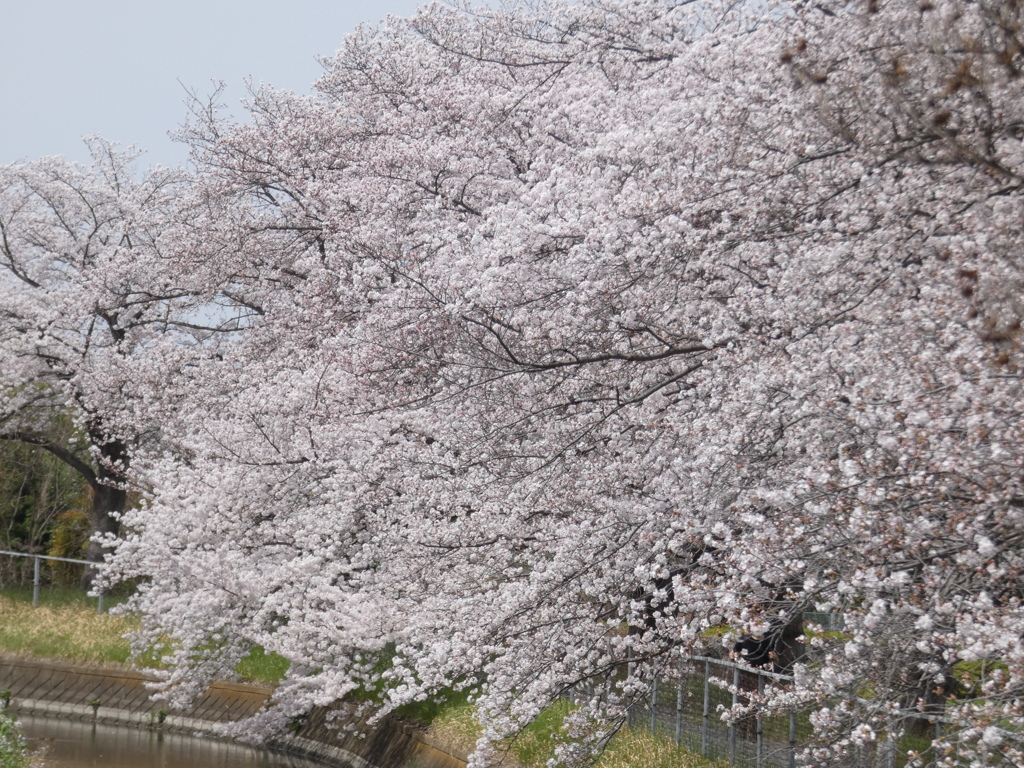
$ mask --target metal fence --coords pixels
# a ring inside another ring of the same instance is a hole
[[[821,612],[803,612],[803,619],[805,624],[810,623],[818,626],[825,631],[840,631],[845,629],[845,619],[843,613]]]
[[[31,587],[33,605],[38,606],[42,597],[49,591],[63,590],[80,593],[96,599],[98,613],[103,613],[105,597],[102,591],[88,592],[80,587],[81,578],[85,568],[92,567],[97,564],[86,560],[0,550],[0,589],[17,591]]]
[[[796,765],[796,754],[801,743],[806,741],[811,729],[806,716],[794,711],[781,715],[743,717],[727,723],[721,719],[721,711],[749,702],[749,695],[763,694],[768,686],[793,684],[791,677],[749,667],[726,660],[695,656],[681,661],[676,669],[654,677],[651,682],[649,695],[628,709],[627,725],[632,728],[642,728],[671,739],[685,748],[713,760],[726,760],[732,765],[753,768],[790,768]]]
[[[695,656],[681,661],[677,667],[652,678],[647,696],[632,705],[627,712],[627,725],[631,728],[648,730],[656,735],[670,738],[689,751],[742,768],[793,768],[802,749],[810,740],[813,730],[807,713],[795,710],[769,715],[749,715],[725,722],[721,713],[739,705],[748,704],[772,687],[791,687],[793,677],[753,668],[727,660]],[[886,740],[854,754],[842,764],[855,768],[873,765],[895,768],[903,763],[906,745]],[[919,722],[922,732],[932,731],[935,739],[941,738],[944,730],[952,721],[940,715],[903,712],[904,716]],[[922,735],[914,748],[928,752],[932,738]],[[926,756],[927,764],[932,765],[938,756]],[[950,747],[957,752],[955,743]]]

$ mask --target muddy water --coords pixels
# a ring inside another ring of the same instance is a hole
[[[32,749],[42,747],[45,768],[323,768],[323,765],[306,760],[257,750],[233,744],[179,734],[168,734],[133,728],[102,725],[50,718],[24,716],[19,719]]]

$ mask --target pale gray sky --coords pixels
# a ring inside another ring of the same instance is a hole
[[[211,93],[213,80],[223,80],[230,86],[223,97],[235,115],[240,115],[239,101],[246,95],[245,78],[305,94],[321,70],[315,57],[336,52],[345,36],[361,22],[375,23],[388,14],[409,16],[420,3],[415,0],[277,0],[0,0],[0,164],[48,155],[63,155],[83,162],[89,156],[80,138],[95,133],[126,146],[132,143],[147,151],[141,165],[183,163],[186,148],[171,141],[166,134],[180,125],[186,116],[184,84],[202,94]]]

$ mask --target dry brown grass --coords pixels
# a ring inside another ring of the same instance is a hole
[[[470,704],[462,703],[443,707],[433,720],[427,729],[429,734],[442,749],[448,748],[458,753],[467,754],[473,750],[481,731],[480,727],[474,717],[474,707]]]
[[[727,764],[723,762],[713,762],[677,746],[670,738],[660,737],[644,731],[623,729],[611,741],[608,748],[597,763],[598,768],[634,768],[639,765],[648,768],[722,768]]]
[[[126,663],[130,652],[129,642],[122,636],[138,626],[132,619],[96,613],[95,608],[75,605],[34,607],[29,603],[0,597],[0,651],[21,656],[60,659],[83,663]]]
[[[33,608],[30,602],[0,596],[0,652],[15,656],[64,660],[79,663],[125,665],[129,660],[130,646],[124,636],[139,626],[135,618],[97,614],[95,605],[81,602],[45,605]],[[257,646],[236,668],[242,680],[262,685],[276,685],[287,671],[288,662],[276,654],[267,654]],[[147,654],[135,663],[144,667],[157,667],[161,664],[153,654]]]

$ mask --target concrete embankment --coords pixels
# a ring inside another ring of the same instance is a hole
[[[152,679],[140,671],[118,667],[94,667],[55,661],[0,656],[0,691],[9,692],[11,709],[16,713],[51,716],[120,725],[215,736],[218,725],[251,716],[269,701],[274,690],[267,687],[217,682],[187,711],[168,711],[165,706],[151,700],[145,684]],[[439,744],[422,730],[389,717],[373,727],[355,719],[354,708],[341,702],[331,707],[316,707],[293,732],[275,739],[270,746],[274,749],[314,757],[328,765],[361,768],[465,768],[466,758],[448,745]],[[344,728],[346,724],[355,725],[356,734]]]

